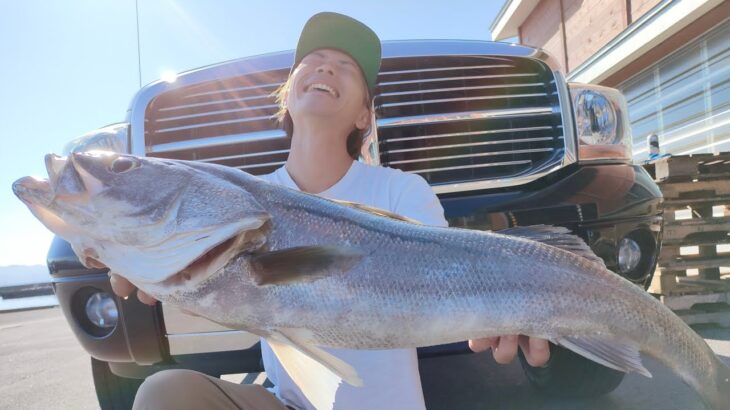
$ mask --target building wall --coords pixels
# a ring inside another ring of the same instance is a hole
[[[631,21],[635,21],[652,8],[660,2],[660,0],[630,0],[629,3],[631,15]]]
[[[559,62],[564,70],[566,69],[565,64],[566,60],[561,13],[561,0],[542,0],[536,7],[520,28],[520,42],[524,44],[533,45],[537,46],[545,50],[553,56]]]
[[[563,70],[567,72],[578,66],[626,28],[633,21],[637,20],[661,0],[542,0],[520,27],[520,43],[543,48],[561,62]]]
[[[704,29],[710,29],[698,37],[675,46],[673,50],[665,52],[663,58],[657,58],[645,69],[617,85],[626,98],[633,137],[633,152],[635,160],[644,160],[648,157],[647,137],[652,134],[657,135],[663,152],[678,155],[713,152],[730,152],[730,18],[716,25],[705,24]]]
[[[566,47],[568,58],[567,72],[578,66],[622,31],[626,26],[625,0],[562,0],[564,20],[566,35]]]

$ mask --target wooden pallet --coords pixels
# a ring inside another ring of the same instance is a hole
[[[700,178],[707,179],[725,179],[730,172],[730,153],[722,153],[718,154],[699,154],[661,158],[653,163],[656,182],[671,181],[689,181]]]
[[[722,220],[726,218],[708,218],[671,222],[667,222],[664,228],[664,239],[658,261],[659,271],[659,293],[666,296],[671,295],[694,294],[722,292],[730,289],[730,275],[722,275],[720,267],[730,267],[730,253],[718,253],[716,245],[730,245],[730,223]],[[698,276],[692,276],[686,274],[689,269],[698,269]],[[697,250],[691,254],[690,250]]]
[[[717,253],[717,244],[730,244],[730,153],[716,154],[703,154],[662,158],[654,163],[655,178],[665,198],[664,205],[664,214],[663,243],[658,262],[659,269],[658,292],[665,297],[670,296],[712,294],[730,291],[730,276],[726,277],[720,274],[720,267],[726,266],[730,267],[730,253]],[[691,209],[692,219],[679,219],[674,216],[677,210]],[[725,215],[718,217],[713,216],[713,206],[725,205]],[[698,248],[697,254],[688,254],[681,249],[691,246]],[[687,277],[687,269],[699,269],[699,276]]]
[[[708,324],[712,324],[730,328],[730,292],[722,292],[709,294],[695,295],[661,296],[660,298],[663,303],[672,310],[689,325]]]

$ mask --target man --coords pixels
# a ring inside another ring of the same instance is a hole
[[[334,199],[348,200],[387,210],[432,225],[446,225],[440,202],[422,177],[388,168],[368,166],[356,160],[366,134],[372,126],[372,99],[381,58],[380,40],[370,28],[352,18],[334,13],[319,13],[305,24],[297,47],[293,69],[287,82],[278,92],[280,107],[279,117],[292,142],[289,156],[284,166],[263,178],[273,183]],[[266,342],[262,340],[262,354],[267,375],[275,386],[273,390],[280,403],[260,387],[237,385],[188,371],[165,371],[151,377],[141,386],[134,408],[209,408],[219,406],[235,408],[283,408],[281,403],[291,408],[313,408],[290,378]],[[325,349],[354,367],[365,387],[354,387],[342,382],[336,394],[335,407],[341,409],[375,408],[420,409],[425,408],[418,370],[416,349],[372,350]],[[498,363],[510,363],[521,345],[529,364],[542,366],[549,358],[549,348],[545,340],[508,336],[469,341],[473,351],[492,349]],[[133,291],[133,286],[114,274],[111,280],[116,293],[125,296]],[[138,292],[139,299],[147,304],[156,302],[142,292]]]

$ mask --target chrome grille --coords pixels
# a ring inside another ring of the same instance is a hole
[[[160,95],[147,107],[145,118],[145,139],[147,155],[161,157],[213,162],[238,168],[254,174],[261,174],[273,171],[285,162],[289,149],[289,141],[272,118],[278,107],[272,94],[287,78],[289,69],[281,69],[215,80],[177,89]]]
[[[562,164],[565,152],[561,111],[555,79],[550,68],[538,59],[522,57],[475,55],[401,57],[384,55],[375,98],[379,160],[381,164],[423,175],[438,193],[495,186],[488,181],[497,181],[503,186],[527,181],[523,177],[539,174]],[[286,80],[289,70],[285,63],[276,69],[246,70],[246,65],[229,69],[224,77],[213,70],[201,80],[164,90],[151,98],[144,111],[144,153],[151,156],[213,162],[238,168],[254,174],[268,173],[282,165],[287,158],[290,142],[272,118],[277,109],[272,93]]]
[[[378,116],[378,139],[381,164],[422,175],[434,186],[452,185],[470,182],[522,176],[561,162],[564,148],[561,117],[555,82],[550,70],[536,60],[482,56],[442,56],[438,57],[394,58],[383,61],[375,103]]]

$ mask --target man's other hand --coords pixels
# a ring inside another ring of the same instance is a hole
[[[549,342],[544,339],[519,335],[509,335],[487,338],[469,340],[469,346],[472,351],[476,352],[480,352],[492,349],[494,358],[497,363],[504,364],[510,363],[516,357],[518,346],[522,349],[527,362],[534,367],[540,367],[545,365],[550,357],[550,353]]]
[[[154,305],[158,301],[151,296],[140,290],[125,278],[113,273],[110,276],[110,281],[113,292],[121,297],[126,298],[136,290],[137,290],[137,297],[140,302],[149,305]]]

